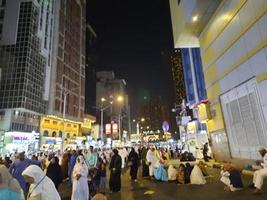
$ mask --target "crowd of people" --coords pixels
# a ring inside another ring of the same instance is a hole
[[[151,145],[139,147],[111,149],[97,149],[92,146],[87,150],[75,150],[67,151],[61,154],[60,151],[47,153],[41,153],[37,155],[33,155],[30,159],[26,157],[24,152],[18,154],[13,158],[6,157],[4,160],[0,159],[0,200],[19,200],[23,199],[32,200],[57,200],[61,199],[58,191],[62,182],[65,180],[72,189],[71,200],[86,200],[94,198],[105,198],[107,179],[107,167],[109,170],[109,193],[118,192],[121,190],[121,174],[124,167],[130,167],[130,176],[133,181],[137,182],[137,177],[139,166],[141,166],[141,173],[143,178],[154,179],[160,181],[175,181],[179,184],[205,184],[208,175],[207,166],[204,161],[196,161],[193,155],[188,152],[180,153],[181,164],[177,166],[169,165],[168,162],[173,156],[169,148],[157,148]],[[224,191],[234,191],[241,190],[243,187],[240,171],[229,163],[224,163],[221,173],[221,181],[225,184]],[[254,194],[260,194],[264,179],[267,175],[267,152],[264,148],[259,151],[263,158],[262,169],[257,170],[254,174],[252,187],[254,188]],[[204,155],[205,160],[209,159]]]

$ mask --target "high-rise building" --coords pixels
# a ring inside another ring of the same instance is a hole
[[[52,67],[51,72],[50,84],[46,85],[50,90],[48,109],[46,113],[42,116],[40,124],[41,142],[43,149],[50,148],[51,142],[49,137],[53,137],[52,145],[54,145],[53,149],[63,148],[73,144],[78,145],[78,137],[90,134],[90,130],[83,127],[92,127],[90,126],[84,125],[94,121],[93,116],[88,117],[84,115],[85,113],[85,59],[86,54],[85,50],[86,42],[86,0],[58,0],[54,2],[54,16],[53,21],[54,27]],[[80,140],[85,140],[85,138],[81,138]]]
[[[180,105],[185,97],[185,86],[184,81],[183,66],[181,52],[179,49],[175,49],[170,56],[171,69],[172,75],[173,85],[174,85],[175,103],[176,105]]]
[[[164,60],[168,74],[168,82],[169,90],[168,88],[169,93],[168,100],[168,108],[166,108],[170,111],[174,108],[177,107],[182,104],[183,100],[186,98],[185,89],[182,58],[181,51],[180,49],[173,49],[171,50],[162,52],[162,56]],[[178,133],[179,132],[178,127],[176,120],[176,113],[170,112],[170,121],[169,120],[170,128],[170,132],[174,133]],[[179,138],[179,134],[172,135],[176,138]]]
[[[175,47],[179,47],[179,44],[184,44],[184,47],[200,47],[207,94],[210,105],[210,111],[211,117],[207,122],[214,154],[217,159],[225,160],[233,158],[244,159],[255,159],[259,158],[258,149],[267,145],[267,130],[266,126],[267,116],[267,98],[266,94],[267,82],[267,69],[266,65],[267,61],[266,47],[267,5],[267,1],[255,1],[251,0],[243,1],[227,0],[229,1],[205,0],[200,1],[188,0],[181,0],[179,5],[176,0],[170,0],[173,29],[175,41]],[[200,115],[206,116],[204,112]]]
[[[54,40],[53,55],[54,53],[53,62],[53,67],[51,75],[51,95],[49,101],[49,107],[48,114],[54,114],[52,115],[62,116],[64,108],[66,117],[75,121],[82,121],[83,119],[85,104],[84,106],[85,96],[85,56],[86,26],[86,4],[85,0],[74,0],[70,1],[60,0],[55,2],[55,25]],[[64,100],[64,92],[66,96],[65,103]]]
[[[96,113],[95,107],[96,105],[96,42],[97,36],[94,30],[90,25],[91,24],[87,23],[86,36],[86,78],[85,95],[86,93],[85,100],[85,111],[87,114],[94,115],[95,117]]]
[[[130,109],[126,87],[126,81],[123,79],[119,79],[115,78],[114,72],[110,71],[101,71],[96,73],[97,82],[96,83],[96,109],[99,111],[97,116],[99,116],[101,108],[106,108],[104,111],[105,115],[104,116],[104,124],[111,124],[111,125],[115,123],[119,130],[114,134],[112,136],[113,139],[122,139],[123,135],[123,132],[127,134],[123,136],[128,137],[130,132]],[[118,97],[120,97],[122,101],[118,101]],[[98,117],[98,121],[100,124],[100,117]],[[105,131],[106,134],[111,134],[106,131]],[[121,134],[120,136],[118,135],[119,131]]]
[[[49,92],[50,72],[52,65],[52,43],[53,35],[54,1],[38,1],[30,0],[26,1],[20,0],[0,0],[0,65],[2,69],[0,87],[0,104],[1,116],[0,127],[5,130],[15,131],[30,132],[39,130],[39,118],[47,109],[49,97]]]
[[[202,101],[207,99],[205,84],[203,71],[201,57],[199,48],[183,48],[181,49],[180,49],[182,57],[183,65],[184,76],[184,80],[186,92],[186,98],[187,102],[191,105],[198,104]]]
[[[166,121],[169,123],[170,123],[170,111],[166,105],[164,105],[164,104],[161,97],[156,97],[149,100],[147,101],[145,105],[141,108],[141,111],[140,116],[141,116],[145,119],[144,122],[140,123],[140,127],[141,131],[163,132],[162,127],[163,122]]]

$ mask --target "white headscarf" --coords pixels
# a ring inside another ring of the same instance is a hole
[[[0,189],[3,188],[8,188],[13,191],[19,193],[20,193],[22,189],[21,188],[18,181],[14,178],[11,175],[5,165],[0,165],[0,172],[2,179],[2,183],[0,185]]]
[[[31,165],[27,167],[22,173],[23,177],[25,175],[33,178],[35,182],[30,185],[29,193],[29,196],[36,196],[41,195],[41,199],[44,200],[59,200],[61,199],[56,189],[54,184],[51,179],[47,177],[44,173],[41,168],[35,165]]]
[[[79,174],[84,177],[87,177],[88,173],[88,168],[85,162],[84,157],[80,155],[80,156],[77,157],[75,166],[74,167],[72,176],[74,177],[78,176],[76,175]]]

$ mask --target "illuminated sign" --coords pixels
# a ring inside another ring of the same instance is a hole
[[[108,134],[106,135],[111,134],[111,124],[106,124],[105,127],[105,133]]]
[[[164,132],[167,132],[169,129],[169,125],[167,121],[164,121],[162,124],[162,128]]]
[[[113,125],[112,123],[112,132],[113,134],[117,134],[118,132],[118,124],[114,123]]]

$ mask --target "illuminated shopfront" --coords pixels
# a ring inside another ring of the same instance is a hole
[[[39,141],[38,136],[39,138],[39,133],[31,132],[5,132],[4,137],[4,148],[3,153],[6,154],[14,153],[19,152],[24,152],[28,153],[36,151],[39,149]]]
[[[73,149],[78,149],[76,148],[82,149],[88,147],[87,136],[91,135],[93,131],[92,125],[95,121],[95,116],[86,115],[83,123],[79,122],[60,118],[56,116],[49,115],[41,117],[40,127],[41,137],[41,150],[57,150],[61,149],[62,143],[63,133],[64,135],[64,148]]]

